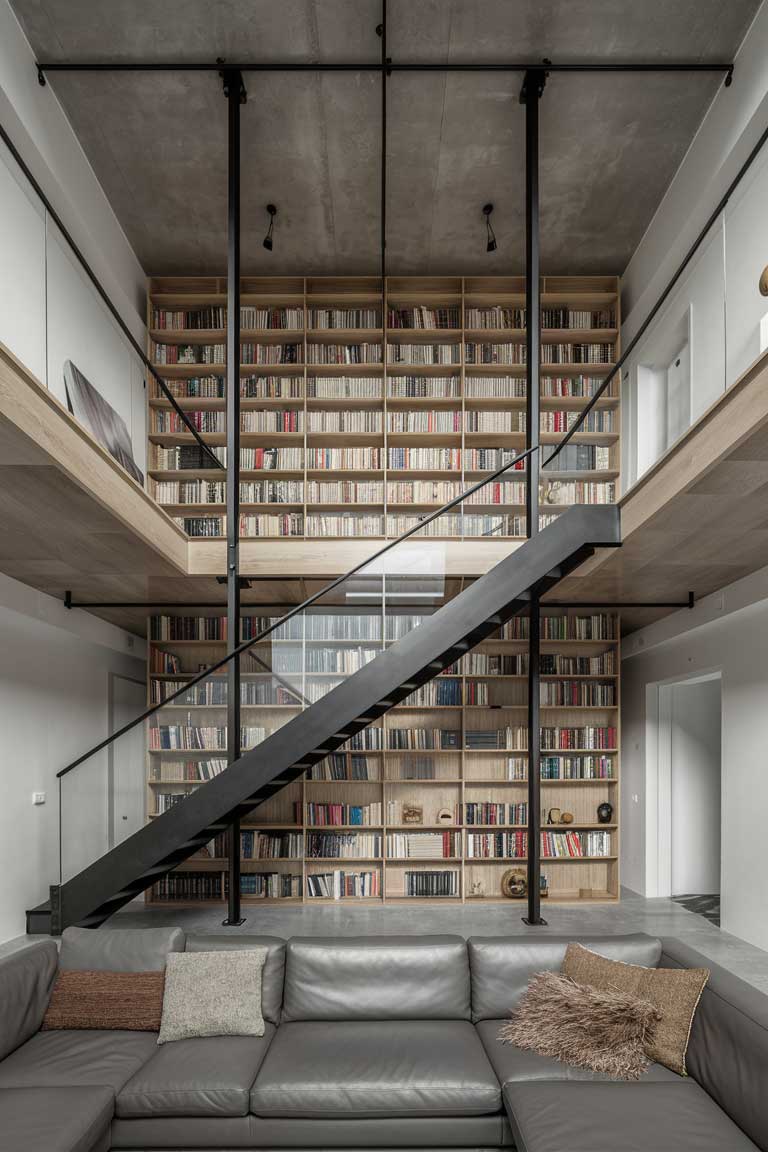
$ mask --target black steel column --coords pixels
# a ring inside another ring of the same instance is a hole
[[[526,140],[526,418],[526,449],[538,444],[540,432],[540,280],[539,217],[539,101],[544,88],[546,74],[544,68],[527,71],[519,99],[525,106]],[[538,594],[534,588],[531,593],[529,627],[528,708],[528,804],[527,871],[528,907],[524,922],[530,925],[544,924],[540,912],[540,839],[541,817],[540,786],[540,623]],[[540,452],[533,451],[527,460],[526,529],[529,539],[539,531]]]
[[[226,425],[227,479],[226,502],[227,524],[227,647],[230,652],[238,646],[240,627],[239,522],[240,512],[239,485],[240,443],[240,107],[247,97],[239,71],[225,70],[222,74],[228,106],[228,216],[226,370]],[[230,765],[241,756],[241,694],[240,659],[234,657],[227,666],[227,760]],[[240,881],[240,821],[238,817],[230,826],[228,837],[228,915],[222,924],[232,926],[242,924]]]

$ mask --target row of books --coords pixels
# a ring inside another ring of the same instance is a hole
[[[424,832],[388,832],[386,836],[386,850],[388,859],[417,859],[428,860],[441,858],[450,859],[461,856],[461,834],[457,831],[446,831]]]
[[[523,750],[527,748],[527,728],[508,726],[502,728],[486,729],[469,729],[465,731],[465,749],[470,750]]]
[[[307,802],[305,814],[300,801],[294,804],[294,816],[296,823],[302,823],[304,819],[308,826],[342,826],[347,825],[380,826],[382,822],[382,805],[378,802],[361,805]]]
[[[312,858],[372,858],[381,856],[382,848],[382,835],[378,833],[352,833],[348,834],[332,833],[307,833],[306,838],[306,856]]]
[[[307,415],[307,428],[309,432],[326,432],[381,433],[383,426],[383,415],[381,411],[367,409],[345,410],[310,410]]]
[[[377,343],[343,344],[321,343],[315,344],[308,343],[306,351],[307,363],[312,365],[317,364],[377,364],[382,362],[382,345]]]
[[[152,308],[152,328],[171,331],[223,329],[227,323],[227,308],[223,305],[208,305],[190,309],[180,309]],[[240,305],[240,327],[246,329],[302,329],[304,324],[304,311],[302,307],[257,307],[246,305]]]
[[[546,410],[540,413],[540,430],[545,433],[564,433],[572,428],[580,419],[580,413],[576,411],[558,411]],[[610,409],[600,409],[590,412],[580,424],[579,433],[611,433],[615,430],[614,425],[614,411]],[[525,414],[521,413],[524,425]]]
[[[386,459],[388,469],[395,471],[459,471],[472,472],[493,471],[515,461],[515,449],[498,447],[458,448],[390,447],[385,454],[381,448],[307,448],[297,447],[287,448],[261,448],[241,449],[240,467],[244,470],[303,471],[305,459],[308,471],[381,470]],[[605,471],[611,468],[610,447],[577,444],[566,446],[548,466],[545,472]],[[211,465],[198,445],[185,445],[168,448],[155,446],[154,469],[166,471],[210,469]],[[225,448],[211,448],[217,459],[225,464]],[[520,461],[517,469],[525,470],[525,461]],[[206,417],[219,413],[205,413]]]
[[[406,870],[403,875],[402,896],[418,898],[458,897],[460,893],[460,872],[454,868],[449,870],[422,870],[414,871]]]
[[[613,481],[604,482],[594,481],[558,481],[551,483],[543,492],[543,503],[547,505],[560,506],[575,504],[601,505],[614,503],[616,498],[616,487]]]
[[[600,726],[566,727],[547,726],[541,728],[541,750],[564,750],[577,749],[592,750],[615,749],[617,745],[617,730],[615,726]]]
[[[561,615],[541,615],[541,638],[549,640],[616,640],[616,617],[605,613],[593,613],[586,615],[578,613]]]
[[[614,761],[612,757],[604,756],[595,756],[555,757],[541,756],[540,771],[541,779],[552,780],[609,780],[614,779]]]
[[[424,344],[396,343],[387,345],[387,364],[427,365],[443,365],[452,364],[459,365],[461,361],[461,345],[457,343],[445,344]]]
[[[240,687],[241,704],[248,706],[294,706],[301,701],[300,691],[270,680],[242,680]],[[226,677],[222,675],[208,678],[193,686],[173,701],[173,706],[182,708],[186,706],[209,707],[226,706],[228,695]],[[184,688],[185,681],[152,681],[151,690],[152,703],[161,703],[178,690]]]
[[[527,824],[528,816],[528,806],[526,802],[517,803],[489,802],[467,802],[464,806],[464,823],[468,825],[482,825]]]
[[[461,682],[454,679],[439,677],[424,685],[411,694],[402,702],[404,706],[413,707],[449,707],[462,705],[462,689]]]
[[[227,760],[219,758],[206,760],[200,759],[189,761],[181,760],[175,761],[168,759],[152,762],[149,769],[149,779],[166,783],[201,783],[211,779],[227,768]]]
[[[467,833],[466,838],[466,859],[492,859],[497,858],[514,859],[525,858],[527,854],[527,834],[523,831],[495,831],[497,832]]]
[[[541,857],[554,858],[607,857],[612,855],[610,831],[570,832],[552,832],[546,831],[541,833]]]
[[[385,518],[378,515],[336,513],[304,515],[298,512],[282,514],[245,514],[240,517],[239,536],[244,539],[271,538],[303,538],[329,539],[356,538],[362,536],[394,538],[415,527],[422,527],[422,536],[433,538],[467,538],[494,537],[498,539],[524,539],[526,535],[526,521],[523,515],[472,516],[448,515],[422,526],[420,516],[391,515]],[[225,534],[225,520],[223,516],[173,516],[174,521],[190,538],[223,538]],[[555,513],[541,512],[538,525],[543,530],[555,517]]]
[[[223,343],[198,345],[192,344],[166,344],[153,342],[151,352],[153,363],[159,366],[170,365],[213,364],[224,365],[226,360],[226,348]]]
[[[541,308],[540,319],[541,329],[590,329],[611,328],[615,326],[615,313],[610,309],[577,309],[566,307]],[[487,329],[525,329],[527,325],[527,312],[526,308],[498,306],[474,307],[466,306],[465,311],[464,327],[468,328]]]
[[[331,872],[308,874],[306,878],[306,894],[308,898],[318,898],[338,900],[353,898],[373,898],[381,895],[380,871],[376,870],[352,872],[336,870]]]
[[[208,749],[215,750],[227,750],[227,730],[225,726],[161,725],[152,725],[149,730],[149,747],[151,751]],[[255,746],[263,741],[268,733],[264,727],[245,725],[240,728],[240,743],[243,748]]]
[[[540,658],[540,673],[544,675],[615,675],[617,670],[616,659],[616,653],[612,648],[597,656],[568,656],[558,653],[542,654]]]
[[[394,329],[458,329],[461,325],[461,309],[457,306],[432,307],[418,306],[389,308],[387,314],[387,327]]]
[[[348,757],[345,753],[334,753],[310,768],[306,774],[307,780],[316,781],[375,781],[380,778],[378,765],[366,757],[352,755]]]
[[[605,683],[597,681],[565,680],[561,681],[543,681],[540,686],[540,697],[542,706],[567,707],[614,707],[616,703],[616,689],[614,683]]]
[[[308,311],[308,324],[310,328],[325,330],[344,329],[375,329],[381,327],[381,311],[374,307],[311,307]]]

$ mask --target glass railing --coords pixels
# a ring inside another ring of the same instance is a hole
[[[442,508],[415,518],[402,535],[282,617],[259,614],[258,606],[243,609],[239,649],[228,657],[225,617],[172,615],[153,618],[151,629],[151,706],[145,714],[59,773],[60,803],[61,882],[65,881],[134,833],[148,820],[154,820],[228,768],[227,706],[233,660],[238,664],[241,709],[240,752],[253,750],[302,711],[317,702],[403,637],[411,633],[461,590],[466,567],[456,535],[457,519],[483,516],[484,565],[489,567],[518,545],[509,540],[500,514],[492,512],[493,492],[511,476],[526,481],[528,459],[534,449],[480,480]],[[353,792],[344,789],[345,824],[381,822],[381,813],[371,813],[355,794],[355,783],[378,778],[384,744],[419,755],[453,747],[460,734],[448,726],[436,730],[428,717],[434,696],[451,689],[429,684],[418,690],[407,713],[385,731],[380,722],[360,731],[343,750],[311,769],[318,779],[349,781]],[[316,813],[300,811],[301,787],[290,785],[258,808],[258,827],[246,819],[244,829],[258,834],[247,841],[268,862],[302,855],[294,838],[303,828],[321,824],[330,814],[321,804]],[[182,898],[187,883],[190,897],[221,899],[223,841],[206,845],[172,879],[159,882],[158,898]]]
[[[628,340],[636,340],[637,325],[631,312],[625,324],[625,345],[630,352],[621,368],[623,486],[626,493],[768,349],[768,292],[766,256],[768,249],[768,214],[764,211],[768,193],[768,144],[761,144],[739,184],[728,193],[711,217],[697,248],[653,312],[653,319],[630,351]]]

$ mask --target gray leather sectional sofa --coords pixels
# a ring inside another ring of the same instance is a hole
[[[101,1152],[106,1149],[158,1150],[313,1149],[517,1149],[529,1152],[768,1152],[768,998],[681,944],[641,935],[581,938],[584,944],[610,957],[646,965],[711,967],[713,974],[700,1004],[690,1039],[687,1079],[654,1064],[639,1083],[616,1082],[498,1043],[498,1029],[534,972],[559,968],[568,940],[550,935],[469,939],[447,936],[282,939],[250,936],[186,936],[179,930],[118,931],[67,930],[59,956],[54,941],[41,941],[0,961],[0,1152]],[[214,1037],[157,1045],[153,1032],[39,1031],[57,968],[138,971],[163,967],[167,951],[254,947],[269,947],[263,985],[264,1038]]]

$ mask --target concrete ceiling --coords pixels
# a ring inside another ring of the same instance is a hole
[[[378,270],[380,173],[380,77],[371,73],[245,74],[249,97],[243,112],[243,271],[264,274],[364,274]],[[524,266],[523,210],[524,126],[517,74],[488,74],[393,74],[389,85],[387,195],[388,270],[392,273],[508,273]],[[542,262],[545,273],[622,273],[722,80],[713,74],[553,75],[541,105]],[[215,273],[225,268],[226,184],[226,108],[215,73],[56,74],[51,81],[147,273]],[[607,60],[605,61],[732,59],[760,0],[456,0],[388,0],[388,53],[397,61]],[[11,0],[36,54],[46,60],[282,61],[378,61],[381,0],[168,0],[152,5],[135,0]],[[493,200],[498,251],[487,256],[481,205]],[[268,200],[278,205],[274,252],[262,249]]]

